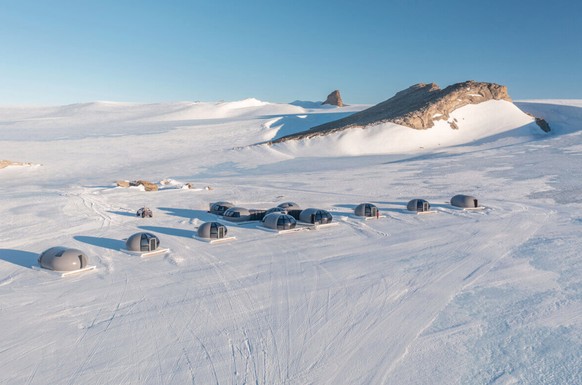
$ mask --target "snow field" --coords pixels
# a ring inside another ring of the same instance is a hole
[[[553,135],[539,135],[519,125],[451,147],[411,153],[346,157],[342,151],[333,152],[337,157],[313,159],[300,152],[283,154],[265,147],[231,149],[264,140],[265,123],[273,119],[270,106],[244,102],[245,119],[216,112],[217,121],[190,122],[161,132],[155,123],[128,136],[107,137],[117,129],[110,123],[97,123],[106,133],[94,137],[81,126],[85,112],[75,115],[63,133],[76,138],[64,141],[51,139],[46,125],[44,138],[35,140],[17,131],[29,123],[0,125],[8,159],[42,163],[42,167],[2,170],[0,240],[0,326],[4,340],[0,352],[0,383],[251,384],[437,384],[573,384],[582,382],[578,359],[582,353],[580,299],[581,180],[575,149],[582,144],[580,131],[559,127]],[[330,210],[339,226],[278,236],[251,226],[228,226],[234,242],[210,245],[192,238],[199,223],[216,218],[206,212],[209,202],[225,200],[250,208],[267,208],[287,200]],[[56,244],[84,249],[98,269],[80,276],[58,278],[32,270],[39,253]],[[144,259],[121,253],[123,239],[138,231],[154,232],[171,254]],[[169,189],[151,193],[113,187],[112,180],[145,178],[157,181],[167,177],[214,188],[210,190]],[[447,202],[456,193],[474,194],[487,209],[468,212],[452,208]],[[367,200],[377,205],[386,218],[366,222],[352,215],[354,206]],[[438,213],[417,216],[404,210],[409,199],[426,198]],[[135,115],[122,119],[128,127],[152,113],[149,106],[135,106]],[[146,205],[155,211],[152,219],[135,218],[135,210]],[[79,156],[62,157],[63,144],[76,146]],[[138,142],[142,151],[126,152]],[[29,113],[5,110],[5,116]],[[514,119],[513,111],[497,121]],[[334,137],[325,145],[337,149]],[[309,115],[321,112],[301,110]]]

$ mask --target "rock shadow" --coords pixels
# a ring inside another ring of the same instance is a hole
[[[191,219],[195,218],[207,221],[211,221],[216,219],[216,216],[207,212],[207,211],[191,209],[175,208],[162,207],[158,207],[158,209],[165,212],[169,215],[178,217]]]
[[[140,229],[153,232],[175,236],[187,238],[192,238],[197,233],[195,231],[182,229],[164,227],[152,226],[138,226]]]
[[[108,211],[108,213],[116,214],[116,215],[132,217],[137,217],[136,213],[134,213],[123,211]]]
[[[125,247],[125,242],[121,240],[109,238],[88,236],[74,236],[74,239],[84,243],[96,246],[113,250],[119,250]]]

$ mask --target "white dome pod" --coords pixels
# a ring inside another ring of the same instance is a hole
[[[356,207],[354,211],[356,216],[367,217],[371,217],[369,218],[375,217],[379,215],[379,212],[378,207],[371,203],[362,203],[357,206]]]
[[[478,203],[478,200],[474,196],[459,194],[452,197],[450,202],[452,206],[459,207],[465,209],[477,209],[481,208]]]
[[[279,204],[277,207],[283,208],[290,211],[291,210],[301,210],[301,208],[297,203],[293,202],[286,202]]]
[[[270,229],[277,230],[290,230],[295,228],[297,224],[296,219],[287,214],[274,212],[265,216],[263,220],[263,226]]]
[[[231,236],[227,236],[228,231],[227,227],[223,224],[219,222],[206,222],[201,224],[197,230],[197,232],[194,236],[196,239],[210,243],[214,243],[224,241],[237,239]]]
[[[437,213],[436,212],[435,210],[431,210],[431,206],[429,202],[427,200],[421,199],[412,199],[414,200],[409,201],[407,205],[407,210],[410,211],[416,212],[416,215],[417,214]]]
[[[226,210],[235,206],[231,202],[221,201],[213,203],[210,204],[209,213],[211,213],[217,215],[222,216]]]
[[[331,214],[328,211],[315,208],[308,208],[301,211],[299,217],[300,221],[312,224],[319,225],[324,224],[328,224],[332,222],[333,218]]]
[[[38,257],[38,262],[41,268],[57,272],[62,276],[70,274],[94,269],[96,267],[88,264],[89,260],[83,251],[76,249],[59,246],[48,248]]]
[[[218,222],[206,222],[199,226],[197,233],[198,237],[205,238],[214,239],[218,239],[226,237],[228,230],[225,225]]]
[[[251,220],[251,213],[248,209],[240,207],[232,207],[224,211],[223,218],[231,222],[245,222]]]
[[[164,254],[170,250],[166,248],[160,248],[160,241],[158,237],[153,234],[146,232],[140,232],[132,235],[126,241],[126,249],[122,251],[126,251],[132,254],[137,254],[141,256],[151,256],[155,255]]]
[[[279,206],[271,208],[267,210],[266,209],[265,216],[272,213],[280,213],[287,214],[287,209],[282,207],[277,207]]]

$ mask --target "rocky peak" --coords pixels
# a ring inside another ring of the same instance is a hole
[[[452,85],[442,90],[435,84],[418,84],[398,93],[392,98],[375,107],[390,109],[397,108],[401,113],[386,120],[402,125],[417,129],[425,129],[433,127],[436,120],[448,120],[450,112],[469,104],[476,104],[490,100],[505,100],[511,102],[506,87],[499,84],[469,81]],[[451,127],[456,128],[454,122],[450,122]],[[406,112],[406,105],[410,106]]]
[[[334,91],[330,93],[327,97],[326,101],[323,102],[322,105],[328,104],[330,105],[334,105],[339,107],[343,107],[344,105],[339,90],[334,90]]]
[[[453,129],[459,128],[453,120],[449,121],[451,112],[468,104],[476,104],[490,100],[505,100],[511,102],[505,86],[493,83],[467,81],[449,86],[442,90],[434,83],[419,83],[397,93],[391,98],[374,106],[339,120],[320,125],[303,132],[281,138],[277,141],[305,138],[342,130],[352,127],[363,127],[382,123],[391,122],[416,129],[427,129],[433,127],[436,120],[446,120]]]

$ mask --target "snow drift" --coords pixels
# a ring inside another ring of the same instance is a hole
[[[466,144],[479,140],[496,140],[502,135],[510,135],[523,140],[529,140],[533,137],[540,137],[544,134],[534,122],[533,118],[524,113],[511,102],[493,100],[478,104],[470,105],[459,108],[451,113],[449,120],[456,122],[458,129],[452,129],[447,121],[438,120],[432,128],[425,130],[417,130],[391,123],[385,123],[335,132],[325,135],[274,143],[273,148],[284,153],[294,156],[308,157],[335,156],[352,156],[382,154],[409,154],[431,151],[457,145]]]

